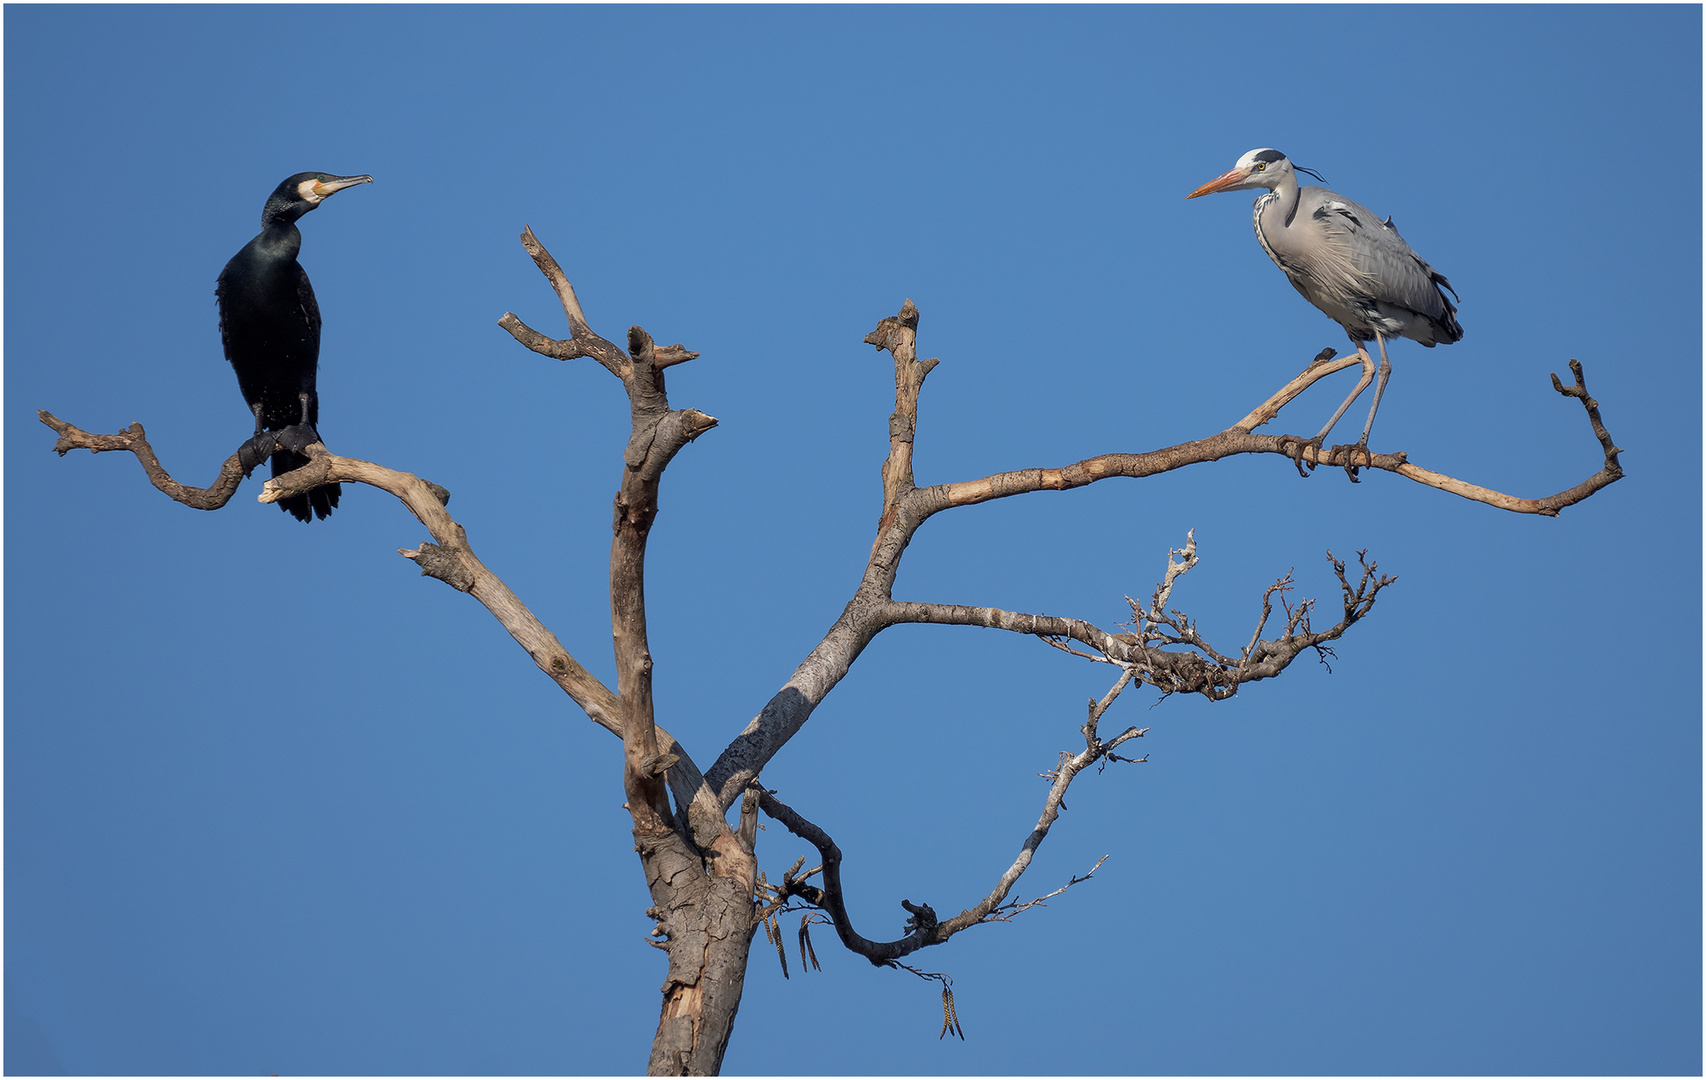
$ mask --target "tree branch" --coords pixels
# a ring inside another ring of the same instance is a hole
[[[1106,744],[1097,735],[1097,725],[1103,714],[1132,680],[1134,674],[1128,668],[1100,701],[1090,700],[1088,720],[1081,729],[1086,745],[1081,753],[1063,752],[1056,768],[1044,776],[1052,781],[1037,823],[1021,845],[1020,851],[992,888],[977,904],[944,921],[930,905],[901,900],[901,906],[909,912],[906,937],[881,943],[858,934],[846,909],[841,874],[842,853],[828,833],[767,792],[760,795],[759,808],[820,851],[824,883],[821,890],[799,885],[790,870],[779,896],[798,895],[826,913],[845,947],[878,965],[892,965],[900,958],[925,947],[941,944],[958,932],[981,923],[1005,921],[1090,878],[1105,858],[1083,876],[1076,876],[1059,889],[1029,901],[1006,903],[1012,888],[1029,867],[1035,853],[1047,837],[1063,806],[1065,792],[1080,772],[1103,759],[1126,760],[1110,753],[1115,746],[1144,734],[1147,729],[1131,728]]]
[[[621,380],[630,401],[631,434],[623,456],[623,480],[615,500],[610,577],[613,644],[618,672],[619,721],[609,729],[624,738],[625,782],[636,830],[654,835],[674,827],[661,779],[666,774],[679,806],[686,808],[690,833],[701,848],[739,842],[724,821],[721,807],[684,750],[656,724],[651,694],[652,660],[649,650],[644,597],[644,561],[650,527],[656,516],[661,474],[677,452],[717,423],[716,419],[693,409],[670,410],[662,370],[699,356],[680,344],[658,347],[641,327],[630,327],[628,351],[593,332],[566,273],[528,227],[520,240],[558,296],[570,329],[570,339],[550,339],[507,312],[498,323],[531,350],[560,360],[589,355]]]
[[[1306,649],[1320,648],[1337,639],[1371,611],[1378,592],[1398,579],[1377,575],[1378,565],[1363,558],[1363,577],[1355,588],[1346,581],[1344,564],[1327,554],[1345,598],[1344,616],[1334,625],[1317,633],[1309,623],[1314,601],[1307,599],[1289,612],[1285,631],[1271,641],[1258,636],[1266,622],[1272,595],[1291,590],[1289,574],[1264,592],[1262,617],[1252,641],[1233,659],[1216,650],[1200,636],[1193,621],[1177,610],[1162,610],[1176,577],[1196,563],[1194,539],[1188,544],[1189,565],[1169,563],[1169,572],[1148,609],[1131,600],[1136,633],[1112,634],[1083,619],[1010,612],[995,608],[916,602],[890,602],[888,623],[924,623],[981,627],[1038,636],[1050,641],[1072,640],[1096,651],[1095,659],[1125,667],[1135,678],[1167,693],[1198,693],[1215,702],[1232,698],[1243,683],[1275,677]],[[1170,651],[1161,645],[1182,645],[1191,651]]]
[[[890,419],[890,452],[883,468],[883,508],[878,525],[879,535],[887,528],[897,510],[899,500],[915,488],[912,466],[913,442],[916,430],[918,399],[925,379],[938,363],[937,359],[917,361],[915,347],[919,312],[908,298],[897,316],[884,318],[863,341],[879,349],[889,351],[894,359],[896,388],[896,408]]]
[[[669,963],[663,987],[663,1006],[648,1065],[649,1073],[709,1073],[719,1068],[739,999],[753,929],[751,904],[757,868],[749,837],[730,828],[712,789],[692,770],[696,783],[688,798],[676,787],[677,805],[687,808],[685,824],[672,815],[663,780],[667,775],[673,785],[679,766],[677,754],[658,750],[666,732],[656,726],[644,585],[646,545],[658,511],[661,477],[675,454],[718,422],[695,409],[675,410],[669,406],[663,370],[699,355],[680,345],[659,347],[641,327],[630,326],[626,352],[592,332],[566,275],[528,229],[521,240],[558,295],[570,326],[571,339],[552,342],[507,313],[499,322],[526,346],[549,357],[592,356],[621,380],[630,403],[631,433],[624,451],[621,486],[615,499],[610,567],[611,621],[623,744],[623,780],[635,841]]]
[[[841,874],[842,852],[825,831],[767,792],[759,797],[759,808],[820,851],[825,884],[820,890],[804,885],[788,872],[767,913],[796,895],[826,913],[845,947],[881,966],[917,950],[940,943],[972,925],[1004,920],[1038,905],[1093,874],[1096,868],[1051,893],[1024,902],[1006,901],[1059,816],[1067,789],[1082,770],[1105,760],[1130,761],[1112,751],[1149,730],[1130,727],[1109,741],[1099,738],[1099,722],[1117,697],[1134,681],[1148,683],[1168,693],[1191,691],[1219,701],[1232,696],[1243,682],[1276,676],[1301,652],[1312,647],[1327,653],[1325,646],[1371,612],[1378,592],[1396,579],[1378,575],[1378,567],[1359,552],[1363,573],[1354,586],[1349,582],[1345,564],[1327,555],[1342,589],[1343,617],[1336,625],[1318,634],[1309,627],[1313,600],[1288,609],[1285,632],[1269,641],[1260,636],[1271,614],[1273,597],[1291,589],[1290,574],[1265,590],[1256,632],[1235,661],[1223,656],[1203,641],[1190,618],[1168,605],[1177,580],[1199,563],[1193,532],[1184,548],[1168,552],[1168,568],[1147,606],[1131,601],[1135,633],[1112,635],[1083,620],[1005,612],[998,609],[890,601],[890,623],[904,621],[981,626],[1053,638],[1070,638],[1097,650],[1100,659],[1122,668],[1117,681],[1099,701],[1091,699],[1082,733],[1086,745],[1081,752],[1063,752],[1056,767],[1044,776],[1052,782],[1036,825],[991,891],[973,906],[943,921],[928,904],[901,903],[911,915],[904,938],[885,942],[872,941],[857,932],[846,909]],[[1184,645],[1195,652],[1174,652],[1157,647],[1158,643]]]
[[[1262,404],[1232,426],[1229,430],[1247,433],[1275,418],[1283,407],[1320,379],[1349,367],[1358,366],[1361,360],[1358,352],[1334,359],[1336,350],[1328,348],[1323,350],[1304,370]]]
[[[865,341],[893,354],[896,370],[896,407],[890,423],[890,454],[884,465],[883,509],[865,573],[843,613],[782,686],[710,768],[706,775],[725,810],[804,724],[877,633],[898,621],[936,621],[1007,628],[1004,621],[1033,619],[996,609],[893,605],[892,590],[903,554],[921,524],[942,510],[1043,490],[1068,490],[1118,476],[1141,478],[1237,454],[1266,453],[1301,462],[1351,465],[1344,450],[1319,456],[1293,435],[1255,435],[1252,429],[1273,419],[1284,406],[1321,378],[1359,362],[1356,354],[1336,359],[1325,350],[1304,371],[1225,431],[1203,439],[1142,453],[1105,454],[1064,466],[1022,470],[921,488],[913,486],[912,460],[920,386],[935,362],[915,360],[918,309],[908,301],[897,315],[883,319]],[[1571,361],[1578,383],[1574,391],[1553,380],[1560,393],[1582,399],[1605,453],[1605,467],[1582,483],[1544,499],[1523,499],[1483,488],[1410,464],[1405,453],[1360,455],[1356,466],[1385,471],[1504,510],[1552,516],[1622,477],[1614,447],[1582,382],[1579,363]],[[1179,687],[1230,695],[1234,685],[1216,683],[1213,666],[1179,673]],[[1267,676],[1277,658],[1268,655],[1248,661],[1244,681]],[[1076,621],[1063,621],[1060,636],[1090,644],[1069,629]],[[1102,634],[1083,623],[1084,633]]]
[[[108,435],[89,433],[43,410],[38,410],[38,419],[59,435],[53,450],[62,457],[74,449],[86,449],[96,454],[109,451],[125,451],[133,453],[155,487],[176,501],[196,509],[217,510],[230,500],[244,477],[237,453],[233,453],[223,464],[214,482],[206,488],[194,488],[179,483],[165,471],[147,440],[142,424],[133,422],[125,432]]]
[[[618,346],[592,331],[572,285],[559,265],[528,227],[524,227],[521,242],[556,292],[569,325],[569,339],[553,339],[533,329],[512,313],[505,312],[498,324],[529,350],[560,360],[591,357],[627,384],[633,372],[633,359]],[[677,344],[657,348],[653,372],[697,358],[699,354]]]
[[[1275,416],[1281,407],[1319,379],[1355,362],[1354,356],[1335,360],[1317,360],[1266,402],[1231,427],[1211,437],[1143,453],[1104,454],[1062,467],[1021,470],[918,490],[926,516],[948,508],[1042,490],[1067,490],[1113,477],[1144,477],[1241,453],[1271,453],[1315,464],[1353,465],[1395,473],[1422,484],[1509,511],[1555,517],[1560,509],[1583,500],[1624,475],[1615,457],[1621,451],[1613,445],[1598,417],[1598,403],[1587,397],[1580,363],[1569,361],[1578,386],[1566,389],[1553,374],[1553,385],[1564,396],[1582,398],[1596,437],[1606,453],[1603,468],[1580,484],[1554,495],[1537,499],[1510,496],[1408,463],[1407,453],[1355,455],[1359,459],[1351,463],[1346,450],[1319,454],[1295,436],[1258,436],[1249,430]]]
[[[616,696],[584,668],[495,573],[481,563],[468,544],[465,531],[444,509],[449,494],[435,483],[370,462],[331,455],[321,443],[308,447],[309,465],[265,482],[259,501],[269,502],[331,482],[363,483],[391,493],[427,528],[434,541],[398,553],[416,562],[424,576],[436,577],[481,602],[535,662],[594,722],[620,737],[622,728]],[[117,435],[91,434],[42,410],[40,420],[59,434],[54,450],[62,455],[76,449],[132,452],[139,460],[155,487],[178,501],[198,509],[215,510],[227,504],[243,478],[236,454],[227,459],[215,484],[205,489],[190,488],[173,479],[157,459],[138,422]],[[668,773],[670,787],[681,806],[695,805],[697,817],[721,817],[713,795],[688,753],[670,733],[658,728],[659,753],[677,758]]]

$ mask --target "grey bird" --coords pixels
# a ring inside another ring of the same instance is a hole
[[[1455,343],[1463,338],[1449,281],[1412,250],[1396,230],[1390,217],[1383,221],[1361,205],[1321,186],[1298,186],[1299,170],[1321,181],[1319,174],[1296,166],[1282,153],[1267,147],[1244,153],[1233,169],[1192,191],[1186,199],[1221,191],[1267,188],[1253,205],[1253,226],[1263,249],[1305,298],[1343,327],[1361,358],[1363,369],[1358,385],[1310,444],[1317,451],[1349,406],[1375,380],[1376,368],[1363,342],[1376,340],[1380,355],[1372,407],[1356,449],[1367,452],[1368,437],[1391,370],[1384,341],[1389,337],[1407,337],[1427,347]]]

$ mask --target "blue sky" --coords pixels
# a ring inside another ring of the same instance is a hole
[[[1182,200],[1252,147],[1277,146],[1398,226],[1462,294],[1463,343],[1427,351],[1399,342],[1373,445],[1480,484],[1533,497],[1575,485],[1600,465],[1580,409],[1547,382],[1580,357],[1629,476],[1557,520],[1510,516],[1385,475],[1299,479],[1285,461],[1232,459],[1157,478],[979,506],[930,521],[909,550],[896,595],[1119,621],[1193,527],[1204,559],[1174,594],[1212,640],[1243,641],[1265,585],[1295,566],[1301,593],[1335,603],[1323,552],[1367,551],[1399,579],[1326,669],[1308,660],[1218,706],[1132,691],[1103,725],[1147,724],[1149,763],[1085,776],[1019,892],[1040,895],[1109,854],[1097,877],[1012,923],[973,930],[915,959],[953,976],[967,1041],[940,1042],[934,987],[817,943],[825,971],[784,980],[758,942],[726,1068],[749,1073],[1697,1073],[1701,1066],[1700,9],[1693,7],[731,8],[8,7],[5,11],[6,246],[5,1063],[8,1073],[630,1073],[644,1066],[662,974],[621,801],[618,743],[579,715],[480,607],[395,556],[426,535],[388,496],[350,489],[332,520],[303,527],[242,491],[212,515],[172,504],[125,455],[55,457],[37,407],[101,432],[138,420],[179,479],[205,484],[251,426],[218,342],[212,283],[280,179],[302,169],[375,176],[305,218],[303,256],[324,312],[320,429],[332,448],[444,484],[478,552],[596,674],[611,677],[604,561],[627,409],[608,374],[528,354],[495,325],[503,311],[560,334],[561,313],[515,237],[530,224],[572,277],[595,328],[617,341],[631,323],[704,354],[670,374],[671,400],[722,420],[669,470],[648,581],[659,716],[707,764],[836,618],[870,549],[892,371],[860,338],[910,296],[921,308],[920,353],[943,359],[925,391],[916,456],[921,484],[1167,445],[1224,429],[1343,334],[1290,288],[1250,235],[1248,193]],[[984,894],[1017,850],[1106,670],[993,631],[908,627],[882,635],[764,779],[839,840],[860,931],[898,937],[904,898],[954,912]],[[1275,427],[1312,434],[1350,385],[1343,374],[1292,404]],[[772,825],[759,856],[773,877],[807,849]]]

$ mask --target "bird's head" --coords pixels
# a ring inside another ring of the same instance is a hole
[[[1319,180],[1323,179],[1311,170],[1296,166],[1282,153],[1270,148],[1258,148],[1243,155],[1231,170],[1201,186],[1185,197],[1189,199],[1216,192],[1260,188],[1275,189],[1298,172],[1303,172]]]
[[[292,176],[283,181],[270,196],[263,211],[263,225],[278,221],[292,222],[313,209],[328,196],[342,189],[360,184],[373,182],[370,175],[348,176],[337,176],[320,172],[304,172]]]

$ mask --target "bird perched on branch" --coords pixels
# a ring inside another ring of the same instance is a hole
[[[261,232],[228,262],[219,276],[216,290],[224,354],[236,372],[241,392],[255,418],[255,435],[239,453],[246,474],[270,455],[275,478],[309,463],[301,450],[319,440],[316,377],[322,320],[309,279],[297,260],[302,238],[295,222],[330,195],[349,186],[372,182],[371,176],[339,176],[305,171],[283,181],[264,203]],[[329,484],[277,501],[280,508],[304,522],[327,517],[339,501],[340,484]]]
[[[1458,342],[1463,336],[1453,302],[1444,295],[1451,284],[1408,246],[1388,217],[1384,222],[1364,207],[1320,186],[1298,186],[1297,171],[1321,180],[1318,174],[1294,165],[1282,152],[1264,147],[1244,154],[1232,169],[1188,194],[1187,199],[1215,192],[1261,188],[1268,190],[1254,202],[1253,225],[1262,247],[1304,297],[1344,328],[1360,356],[1364,368],[1359,383],[1317,436],[1308,443],[1317,450],[1348,407],[1375,378],[1375,366],[1363,343],[1375,339],[1380,353],[1377,382],[1367,423],[1355,448],[1366,451],[1369,434],[1391,369],[1384,342],[1387,337],[1407,337],[1427,347]]]

